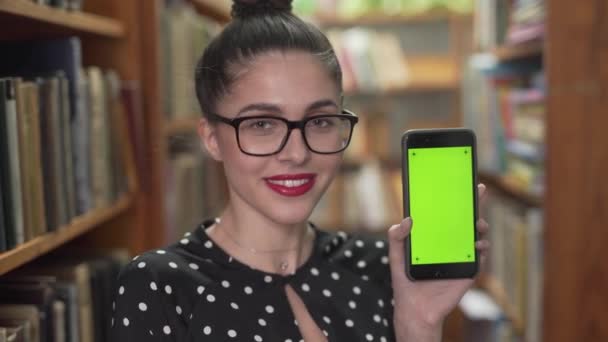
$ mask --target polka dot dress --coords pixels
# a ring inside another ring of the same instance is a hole
[[[215,221],[207,220],[178,242],[166,248],[147,252],[133,259],[121,273],[113,304],[112,341],[121,342],[148,341],[259,341],[298,342],[303,341],[284,288],[289,283],[304,303],[314,321],[330,342],[380,341],[395,341],[392,321],[393,305],[387,254],[388,250],[387,242],[366,237],[323,231],[312,225],[316,232],[314,250],[310,258],[292,275],[286,276],[264,272],[250,267],[229,255],[211,240],[204,230]]]

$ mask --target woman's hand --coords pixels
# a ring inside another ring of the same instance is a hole
[[[413,220],[406,218],[401,224],[392,226],[389,230],[389,257],[394,298],[394,325],[397,341],[440,341],[443,322],[445,318],[459,302],[463,295],[474,284],[474,279],[457,279],[420,281],[412,282],[405,273],[404,239],[410,234]],[[479,239],[476,243],[476,249],[480,251],[480,262],[483,269],[490,242],[484,239],[489,228],[485,220],[479,218],[477,225]],[[485,186],[481,183],[478,188],[480,206],[484,203]]]

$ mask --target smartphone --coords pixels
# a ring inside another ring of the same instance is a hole
[[[477,206],[476,138],[474,132],[468,129],[456,128],[452,129],[437,129],[409,130],[402,135],[402,174],[405,217],[411,217],[413,222],[412,230],[405,242],[406,274],[412,280],[471,278],[477,274],[479,266],[479,256],[475,248],[477,237],[476,223],[478,215]]]

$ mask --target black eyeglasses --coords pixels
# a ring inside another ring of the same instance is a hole
[[[311,151],[320,154],[334,154],[345,150],[349,145],[354,127],[358,121],[358,117],[351,111],[343,110],[341,114],[319,115],[311,116],[299,121],[292,121],[281,117],[266,115],[242,117],[231,119],[212,113],[208,113],[210,118],[234,127],[236,134],[238,146],[243,153],[253,156],[269,156],[279,153],[285,146],[292,130],[296,128],[300,129],[304,142]]]

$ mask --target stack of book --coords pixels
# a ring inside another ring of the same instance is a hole
[[[326,34],[333,46],[342,68],[343,74],[343,85],[346,92],[360,91],[365,92],[372,92],[396,90],[405,88],[409,82],[409,69],[398,36],[391,33],[359,28],[353,28],[345,30],[329,29]]]
[[[518,44],[533,40],[542,39],[545,30],[544,26],[546,7],[544,0],[477,0],[475,15],[474,34],[475,45],[481,50],[490,50],[506,44]]]
[[[200,15],[188,2],[178,1],[169,1],[161,15],[161,48],[163,65],[162,65],[164,104],[164,108],[166,115],[169,120],[198,117],[200,113],[200,108],[197,101],[194,83],[194,79],[197,63],[210,39],[214,35],[218,32],[219,28],[218,24],[210,19]]]
[[[545,23],[546,8],[544,0],[515,0],[512,5],[509,26],[507,34],[507,42],[510,44],[517,44],[543,37],[545,32]]]
[[[521,189],[536,195],[542,195],[544,188],[545,108],[545,88],[544,73],[534,66],[524,65],[500,65],[493,63],[487,55],[475,55],[470,58],[463,77],[463,110],[465,117],[465,125],[471,128],[477,133],[479,149],[479,168],[483,171],[497,175],[505,176],[506,180]]]
[[[507,301],[514,309],[514,313],[524,324],[525,341],[541,341],[542,298],[543,252],[543,214],[541,209],[527,207],[505,198],[490,195],[488,199],[484,216],[491,224],[492,228],[489,234],[489,239],[492,246],[487,265],[487,271],[506,291]],[[512,336],[519,335],[515,332],[511,332]]]
[[[63,9],[73,11],[78,11],[82,10],[83,6],[85,0],[30,0],[33,2],[41,5],[45,5],[53,7],[59,9]]]
[[[66,250],[59,254],[48,256],[44,260],[30,264],[16,271],[3,276],[0,282],[0,341],[44,341],[65,342],[80,341],[110,341],[109,333],[112,325],[113,299],[117,287],[116,282],[119,271],[129,261],[125,251],[73,251],[68,255]]]
[[[126,140],[124,116],[121,97],[121,81],[115,72],[94,67],[82,67],[80,42],[77,37],[55,40],[1,43],[3,57],[0,63],[0,184],[2,209],[0,213],[0,251],[10,249],[35,237],[68,224],[76,217],[95,209],[110,205],[128,190],[124,144]]]
[[[305,15],[313,15],[317,14],[342,18],[355,18],[368,15],[414,15],[421,14],[435,10],[446,10],[462,13],[468,13],[472,11],[473,4],[473,0],[383,0],[381,1],[375,0],[301,0],[295,2],[294,6],[299,13]]]

